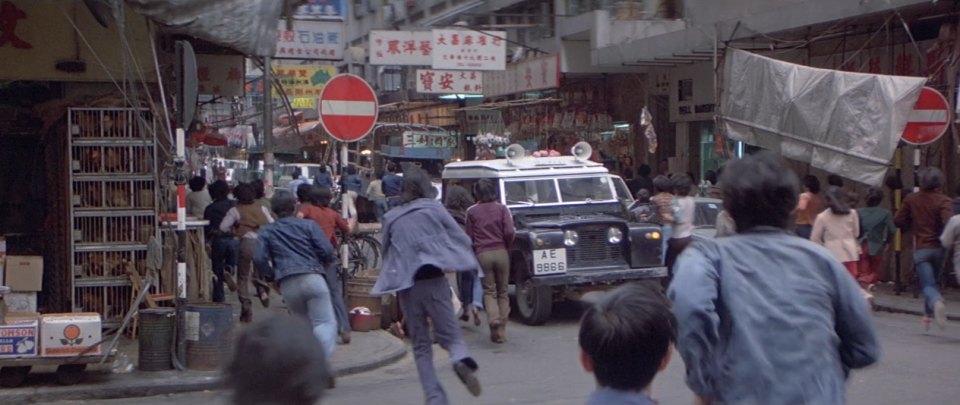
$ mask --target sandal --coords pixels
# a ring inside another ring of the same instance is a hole
[[[481,321],[478,309],[476,307],[472,307],[472,313],[474,320],[474,325],[478,327],[481,325]]]

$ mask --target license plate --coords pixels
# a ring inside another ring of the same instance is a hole
[[[534,250],[533,255],[534,275],[543,275],[565,273],[567,264],[566,257],[566,249],[544,249],[542,250]]]

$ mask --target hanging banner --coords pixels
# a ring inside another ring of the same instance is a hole
[[[878,186],[882,184],[904,129],[910,120],[926,78],[919,77],[888,76],[812,68],[780,61],[736,49],[728,49],[725,60],[720,116],[730,138],[777,152],[788,158],[808,163],[812,166],[869,185]]]
[[[433,62],[433,34],[429,31],[370,31],[369,50],[370,64],[376,65],[430,66]]]
[[[304,0],[306,3],[300,6],[295,9],[293,14],[294,18],[309,19],[343,19],[347,16],[345,0]]]
[[[482,94],[482,80],[483,76],[481,72],[471,71],[451,71],[418,69],[416,72],[417,84],[417,92],[425,94]]]
[[[555,88],[559,87],[560,81],[559,59],[558,55],[549,55],[541,57],[532,58],[507,66],[506,70],[483,72],[484,95],[490,97]]]
[[[432,68],[437,69],[470,70],[504,70],[506,66],[506,32],[502,31],[436,30],[432,30],[433,50]]]
[[[280,19],[277,35],[277,48],[274,57],[280,59],[334,60],[342,60],[344,47],[343,36],[343,23],[339,22],[294,20],[293,31],[286,30],[286,21]]]
[[[218,95],[226,97],[240,97],[244,96],[245,72],[244,56],[238,55],[210,55],[196,54],[198,87],[199,94],[212,95]]]

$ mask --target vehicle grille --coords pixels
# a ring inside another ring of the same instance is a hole
[[[568,265],[570,268],[603,266],[610,265],[623,264],[626,262],[623,256],[622,249],[622,243],[614,245],[609,244],[606,239],[608,227],[596,228],[598,227],[591,227],[587,228],[576,228],[579,236],[579,241],[577,245],[571,248],[567,248],[567,255]]]

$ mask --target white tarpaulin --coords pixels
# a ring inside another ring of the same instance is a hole
[[[730,138],[778,152],[787,158],[810,163],[814,167],[869,185],[881,185],[902,133],[926,79],[922,78],[853,73],[815,68],[784,62],[735,49],[727,49],[720,114]]]

